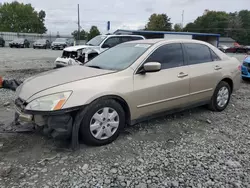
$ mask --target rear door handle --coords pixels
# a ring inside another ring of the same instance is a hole
[[[219,70],[223,68],[218,65],[216,65],[214,69],[217,70]]]
[[[178,74],[178,78],[183,78],[189,75],[183,72],[181,72]]]

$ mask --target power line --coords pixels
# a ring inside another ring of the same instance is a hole
[[[78,6],[78,38],[80,44],[80,18],[79,7],[79,3]]]

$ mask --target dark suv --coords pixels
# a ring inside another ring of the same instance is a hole
[[[22,38],[19,38],[15,39],[9,43],[9,45],[12,49],[14,47],[21,48],[29,48],[30,44],[30,42],[26,39]]]
[[[5,41],[1,36],[0,38],[0,46],[3,47],[5,46]]]

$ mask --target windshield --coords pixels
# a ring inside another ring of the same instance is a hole
[[[97,67],[96,68],[111,70],[122,70],[128,67],[136,61],[151,45],[149,44],[128,43],[127,43],[128,44],[124,43],[110,49],[104,52],[87,63],[86,62],[85,66]]]
[[[13,42],[23,42],[25,40],[23,39],[14,39]]]
[[[47,41],[43,39],[40,39],[35,42],[40,43],[45,43]]]
[[[107,36],[102,35],[98,35],[100,36],[97,36],[92,39],[88,42],[85,44],[89,45],[94,46],[99,46],[102,42],[103,40],[107,38]]]
[[[58,38],[54,41],[57,42],[66,42],[68,40],[65,38]]]

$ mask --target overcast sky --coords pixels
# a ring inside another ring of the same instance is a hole
[[[31,3],[34,8],[38,11],[42,9],[46,12],[46,26],[49,32],[56,33],[58,30],[60,34],[68,34],[77,28],[77,4],[80,4],[80,11],[81,27],[87,31],[92,25],[97,25],[101,32],[106,33],[106,22],[111,20],[111,31],[115,31],[117,29],[139,29],[144,27],[149,17],[153,13],[166,13],[171,19],[172,23],[181,23],[182,17],[182,12],[184,9],[184,24],[194,21],[198,16],[202,15],[205,9],[232,12],[250,8],[250,0],[17,0],[20,2],[27,3]],[[0,2],[10,2],[13,0],[0,0]]]

